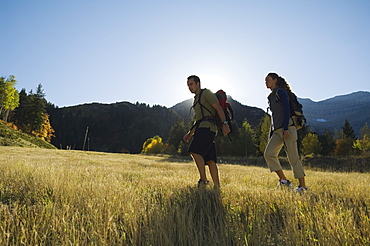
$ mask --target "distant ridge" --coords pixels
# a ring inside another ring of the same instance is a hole
[[[339,132],[347,119],[353,128],[357,136],[359,136],[361,127],[363,127],[366,122],[370,123],[370,92],[366,91],[358,91],[346,95],[342,95],[316,102],[309,99],[298,98],[300,102],[303,106],[303,110],[307,119],[307,124],[310,125],[312,130],[320,134],[324,133],[325,129],[331,130],[332,134],[336,128]]]

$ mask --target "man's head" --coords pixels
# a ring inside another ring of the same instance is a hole
[[[196,94],[197,93],[200,91],[200,81],[199,77],[195,75],[192,75],[187,78],[187,83],[188,87],[191,92]]]

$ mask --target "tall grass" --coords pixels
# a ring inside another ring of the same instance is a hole
[[[370,245],[369,173],[337,173],[306,170],[307,180],[310,190],[301,196],[287,189],[275,189],[276,177],[265,168],[224,164],[220,165],[222,189],[218,191],[210,187],[199,189],[194,185],[199,177],[192,161],[177,162],[165,157],[38,149],[10,147],[0,147],[0,245],[366,245]]]

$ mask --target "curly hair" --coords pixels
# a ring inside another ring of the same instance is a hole
[[[285,89],[286,91],[291,93],[292,92],[289,85],[286,81],[285,78],[284,78],[280,76],[276,73],[269,73],[267,76],[271,77],[273,79],[277,79],[276,87],[277,86],[279,88]]]

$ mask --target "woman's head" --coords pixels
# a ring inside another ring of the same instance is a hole
[[[272,90],[276,87],[285,89],[286,90],[289,92],[291,92],[290,86],[289,85],[284,78],[280,76],[276,73],[271,72],[266,76],[265,80],[267,88],[269,88]]]

